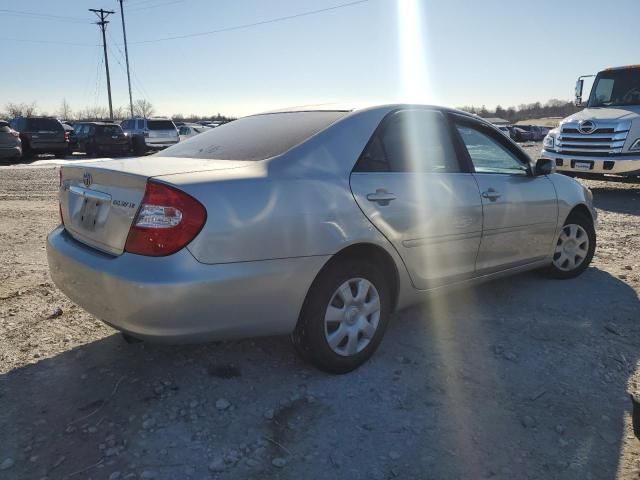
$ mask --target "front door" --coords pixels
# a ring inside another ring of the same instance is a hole
[[[350,179],[351,188],[358,205],[371,221],[393,245],[402,257],[415,287],[419,289],[428,289],[470,277],[474,274],[475,262],[480,243],[482,224],[482,206],[477,184],[472,175],[459,164],[447,121],[440,111],[425,109],[396,111],[385,118],[359,160]]]
[[[474,175],[481,193],[484,219],[482,239],[476,265],[478,274],[489,273],[541,260],[550,255],[558,220],[557,196],[552,183],[546,176],[533,176],[528,167],[528,158],[498,132],[475,121],[466,121],[461,119],[455,124],[460,138],[465,147],[475,170]]]

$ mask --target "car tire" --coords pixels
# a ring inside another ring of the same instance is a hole
[[[595,252],[596,244],[596,234],[593,221],[590,216],[579,212],[575,212],[570,214],[565,222],[561,233],[556,244],[552,264],[542,271],[549,277],[559,279],[568,279],[576,277],[586,270],[591,262]]]
[[[313,283],[304,302],[296,328],[290,338],[301,357],[321,370],[336,374],[348,373],[365,363],[374,353],[381,341],[389,321],[391,310],[391,290],[382,272],[368,261],[357,259],[351,259],[344,261],[338,260],[328,264],[319,274]]]
[[[139,137],[135,137],[133,143],[133,150],[135,155],[140,156],[144,155],[146,152],[146,146],[144,142],[144,140]]]

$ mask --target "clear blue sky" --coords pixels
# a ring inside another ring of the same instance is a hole
[[[371,0],[348,7],[257,26],[196,37],[151,43],[135,43],[145,40],[223,29],[345,4],[351,0],[125,0],[135,98],[145,98],[152,102],[158,114],[220,113],[240,115],[287,106],[334,102],[392,101],[406,97],[407,88],[422,88],[420,99],[444,105],[509,106],[554,98],[571,99],[575,77],[609,66],[640,63],[640,0],[539,0],[528,2],[493,0]],[[75,108],[107,103],[99,30],[88,7],[118,10],[117,0],[5,0],[0,3],[0,38],[3,62],[0,90],[0,111],[7,102],[37,102],[39,109],[55,113],[64,97]],[[127,105],[126,76],[123,69],[121,24],[118,12],[108,25],[114,106]],[[11,14],[2,9],[34,12],[66,18],[39,17]],[[37,40],[42,44],[8,39]],[[65,45],[52,42],[66,42],[80,45]]]

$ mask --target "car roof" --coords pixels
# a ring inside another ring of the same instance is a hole
[[[299,106],[269,111],[257,114],[255,115],[265,115],[283,113],[322,112],[345,112],[355,114],[359,112],[372,111],[377,111],[389,113],[401,109],[433,109],[458,115],[495,127],[494,125],[479,116],[460,110],[448,107],[429,104],[407,103],[390,103],[388,104],[322,104]]]

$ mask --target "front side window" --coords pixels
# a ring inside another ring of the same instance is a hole
[[[441,112],[429,110],[407,110],[394,113],[386,118],[378,131],[371,140],[356,167],[356,171],[382,171],[405,172],[442,173],[459,172],[460,170],[455,150],[451,141],[446,120]]]
[[[511,152],[499,142],[484,132],[480,129],[465,125],[457,125],[457,129],[468,152],[475,169],[476,173],[491,173],[510,174],[527,175],[527,169],[525,165]]]

